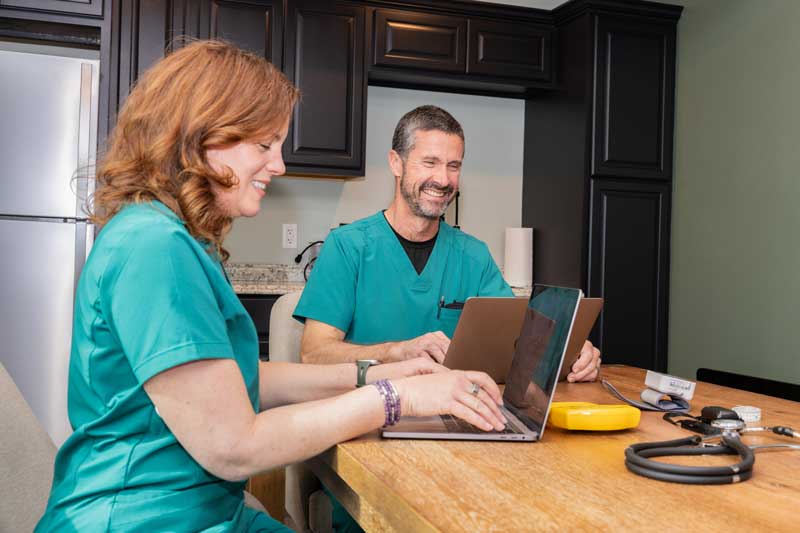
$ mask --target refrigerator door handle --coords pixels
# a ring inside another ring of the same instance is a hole
[[[85,207],[88,196],[94,193],[94,182],[90,170],[92,154],[93,120],[93,65],[89,63],[81,63],[80,105],[78,129],[78,147],[77,192],[76,216],[80,218],[86,213]]]
[[[88,258],[92,248],[95,237],[95,224],[86,224],[85,233],[85,245],[84,264]]]

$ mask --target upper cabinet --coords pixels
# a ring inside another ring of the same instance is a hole
[[[228,41],[244,49],[266,58],[279,68],[281,67],[283,44],[283,8],[281,0],[212,0],[210,4],[209,37]]]
[[[469,20],[469,54],[467,68],[468,73],[490,76],[544,81],[549,82],[552,77],[551,57],[552,51],[552,28],[540,25],[512,23],[487,20]]]
[[[466,69],[467,18],[444,16],[408,11],[377,9],[374,13],[374,42],[373,65],[400,67],[438,71],[464,73]]]
[[[0,7],[19,8],[41,11],[53,12],[70,15],[101,17],[103,14],[103,0],[0,0]]]
[[[413,83],[419,71],[449,75],[460,75],[460,88],[491,91],[493,86],[510,83],[523,93],[526,86],[537,87],[549,86],[552,79],[552,46],[554,25],[494,19],[482,16],[454,16],[411,10],[373,9],[372,70],[375,78],[403,81],[402,68],[409,73],[405,80]],[[429,84],[436,85],[435,77],[428,75]],[[446,87],[452,85],[443,77],[440,82]],[[387,69],[396,69],[393,74],[388,74]]]
[[[346,3],[317,0],[304,0],[288,2],[284,72],[301,91],[301,98],[295,107],[283,153],[288,173],[304,175],[364,176],[364,134],[366,113],[365,38],[364,8]]]
[[[592,174],[596,176],[609,176],[654,179],[670,179],[672,175],[672,154],[675,70],[675,43],[676,25],[671,22],[653,22],[646,19],[616,18],[601,15],[596,18],[595,49],[597,54],[595,84],[596,121],[594,126]]]

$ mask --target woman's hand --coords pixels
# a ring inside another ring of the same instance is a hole
[[[411,416],[426,416],[446,414],[452,414],[486,431],[494,429],[500,431],[505,427],[506,420],[498,408],[498,404],[502,405],[502,396],[495,382],[486,373],[474,371],[454,371],[438,372],[428,375],[420,375],[392,381],[401,399],[401,414]]]
[[[416,358],[373,366],[368,369],[366,377],[367,383],[372,383],[381,379],[389,379],[393,380],[408,377],[443,372],[448,372],[447,368],[435,362],[428,356],[415,357]]]

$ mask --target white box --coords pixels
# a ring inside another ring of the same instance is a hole
[[[665,394],[677,396],[688,401],[693,398],[696,383],[682,378],[648,370],[645,379],[645,384],[650,388]]]

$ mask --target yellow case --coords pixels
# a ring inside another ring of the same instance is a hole
[[[550,409],[549,422],[552,426],[572,430],[604,431],[625,429],[637,427],[639,423],[641,413],[639,409],[625,404],[597,404],[585,402],[553,402]]]

